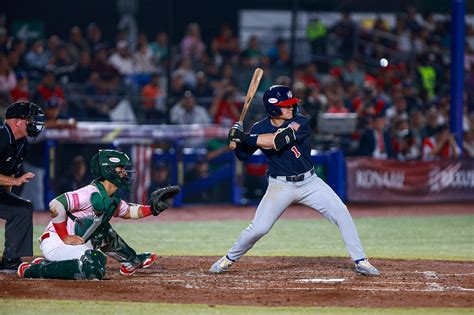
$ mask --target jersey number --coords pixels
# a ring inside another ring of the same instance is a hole
[[[296,147],[297,146],[293,146],[292,145],[291,150],[294,154],[296,158],[298,158],[302,155],[301,154]]]

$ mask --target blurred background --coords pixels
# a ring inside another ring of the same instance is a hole
[[[273,84],[289,85],[300,100],[300,112],[310,119],[314,162],[317,172],[344,200],[359,202],[382,202],[395,198],[398,202],[473,201],[474,184],[474,3],[461,1],[323,1],[245,0],[228,3],[221,1],[154,1],[136,0],[64,2],[66,1],[9,1],[0,8],[0,119],[4,118],[6,107],[13,101],[28,99],[43,107],[46,115],[46,130],[33,146],[23,170],[36,172],[35,182],[24,187],[21,195],[33,201],[36,210],[43,210],[50,199],[60,193],[78,188],[90,182],[88,164],[91,156],[100,148],[115,148],[129,152],[135,163],[135,184],[129,201],[145,203],[149,192],[158,187],[178,183],[184,190],[175,200],[175,206],[200,203],[245,204],[258,202],[266,188],[266,159],[257,152],[247,163],[237,162],[227,147],[226,137],[229,128],[238,118],[249,83],[256,66],[264,69],[264,76],[244,123],[245,130],[266,115],[261,98],[263,92]],[[460,55],[460,68],[453,63],[453,51]]]

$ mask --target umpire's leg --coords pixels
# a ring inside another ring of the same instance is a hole
[[[32,214],[32,206],[31,202],[16,195],[10,192],[9,192],[0,196],[0,218],[5,219],[6,220],[5,231],[5,245],[3,257],[8,258],[19,258],[23,256],[33,256],[32,237],[33,233]]]

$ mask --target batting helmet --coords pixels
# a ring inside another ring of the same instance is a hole
[[[118,187],[129,191],[133,178],[132,171],[126,169],[126,168],[131,166],[131,160],[128,155],[119,151],[106,149],[108,150],[101,150],[92,157],[90,165],[92,176],[96,179],[100,180],[104,179],[109,181]],[[117,172],[115,169],[117,167],[124,167],[125,169],[125,174]]]
[[[31,102],[27,101],[18,101],[9,105],[6,111],[5,118],[8,119],[14,119],[14,118],[27,120],[27,132],[28,136],[32,137],[36,137],[40,134],[44,127],[44,112],[42,108],[35,104]]]
[[[294,99],[291,89],[285,86],[281,85],[273,85],[264,93],[263,98],[263,102],[265,106],[267,112],[272,116],[280,116],[282,113],[280,107],[285,106],[293,105],[293,112],[295,115],[298,109],[297,104],[301,100],[295,97]]]

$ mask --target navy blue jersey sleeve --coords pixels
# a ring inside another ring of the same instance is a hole
[[[244,161],[248,159],[258,148],[259,147],[254,147],[243,144],[238,144],[236,150],[235,148],[234,152],[236,156],[239,160]]]
[[[244,161],[248,159],[259,147],[256,145],[256,141],[258,136],[261,132],[259,127],[258,124],[254,124],[251,129],[250,133],[252,136],[252,140],[245,144],[238,144],[237,147],[234,152],[236,156],[239,160]]]
[[[295,132],[298,143],[304,140],[308,137],[309,137],[311,132],[308,119],[303,116],[299,115],[294,119],[294,121],[288,125],[291,126],[292,123],[296,123],[300,125],[299,129]]]

